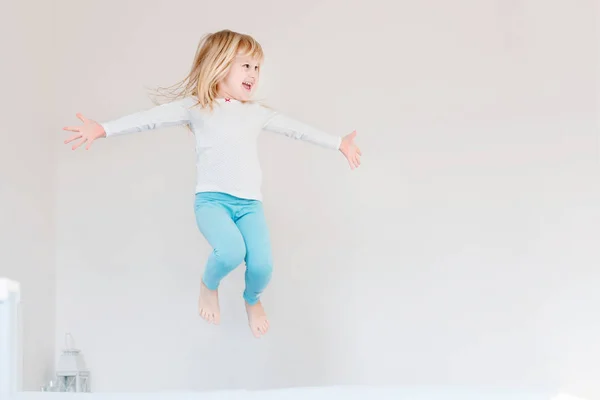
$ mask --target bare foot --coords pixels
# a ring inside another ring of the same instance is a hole
[[[211,290],[205,286],[204,282],[202,282],[201,287],[198,307],[199,315],[209,323],[220,324],[220,310],[218,298],[218,291],[214,290]]]
[[[252,306],[246,303],[246,309],[248,316],[248,320],[250,328],[254,336],[258,338],[262,335],[266,334],[269,328],[269,323],[264,309],[260,301]]]

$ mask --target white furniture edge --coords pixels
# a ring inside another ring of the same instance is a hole
[[[9,399],[15,396],[17,392],[22,390],[21,328],[20,311],[21,295],[20,284],[13,280],[4,277],[0,277],[0,354],[3,354],[0,358],[0,399]]]

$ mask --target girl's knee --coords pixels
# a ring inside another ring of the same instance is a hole
[[[256,258],[249,260],[247,267],[248,267],[248,272],[257,278],[263,279],[267,279],[271,276],[273,269],[273,263],[271,257],[267,256],[266,257]]]
[[[243,263],[246,253],[245,245],[238,243],[224,247],[220,249],[215,249],[215,256],[220,265],[228,269],[234,269],[238,266]]]

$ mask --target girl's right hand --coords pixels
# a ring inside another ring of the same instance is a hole
[[[101,125],[94,121],[86,118],[81,114],[79,113],[75,115],[83,122],[83,125],[75,126],[69,126],[62,128],[67,131],[76,132],[73,136],[64,141],[65,145],[78,139],[82,139],[80,141],[72,146],[72,150],[76,149],[87,141],[86,150],[90,148],[93,141],[99,138],[106,137],[105,129]]]

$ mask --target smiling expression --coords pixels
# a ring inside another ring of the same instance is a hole
[[[219,83],[218,87],[220,96],[226,98],[233,98],[242,101],[246,101],[250,100],[259,81],[260,65],[260,60],[239,53],[233,61],[225,78]]]

